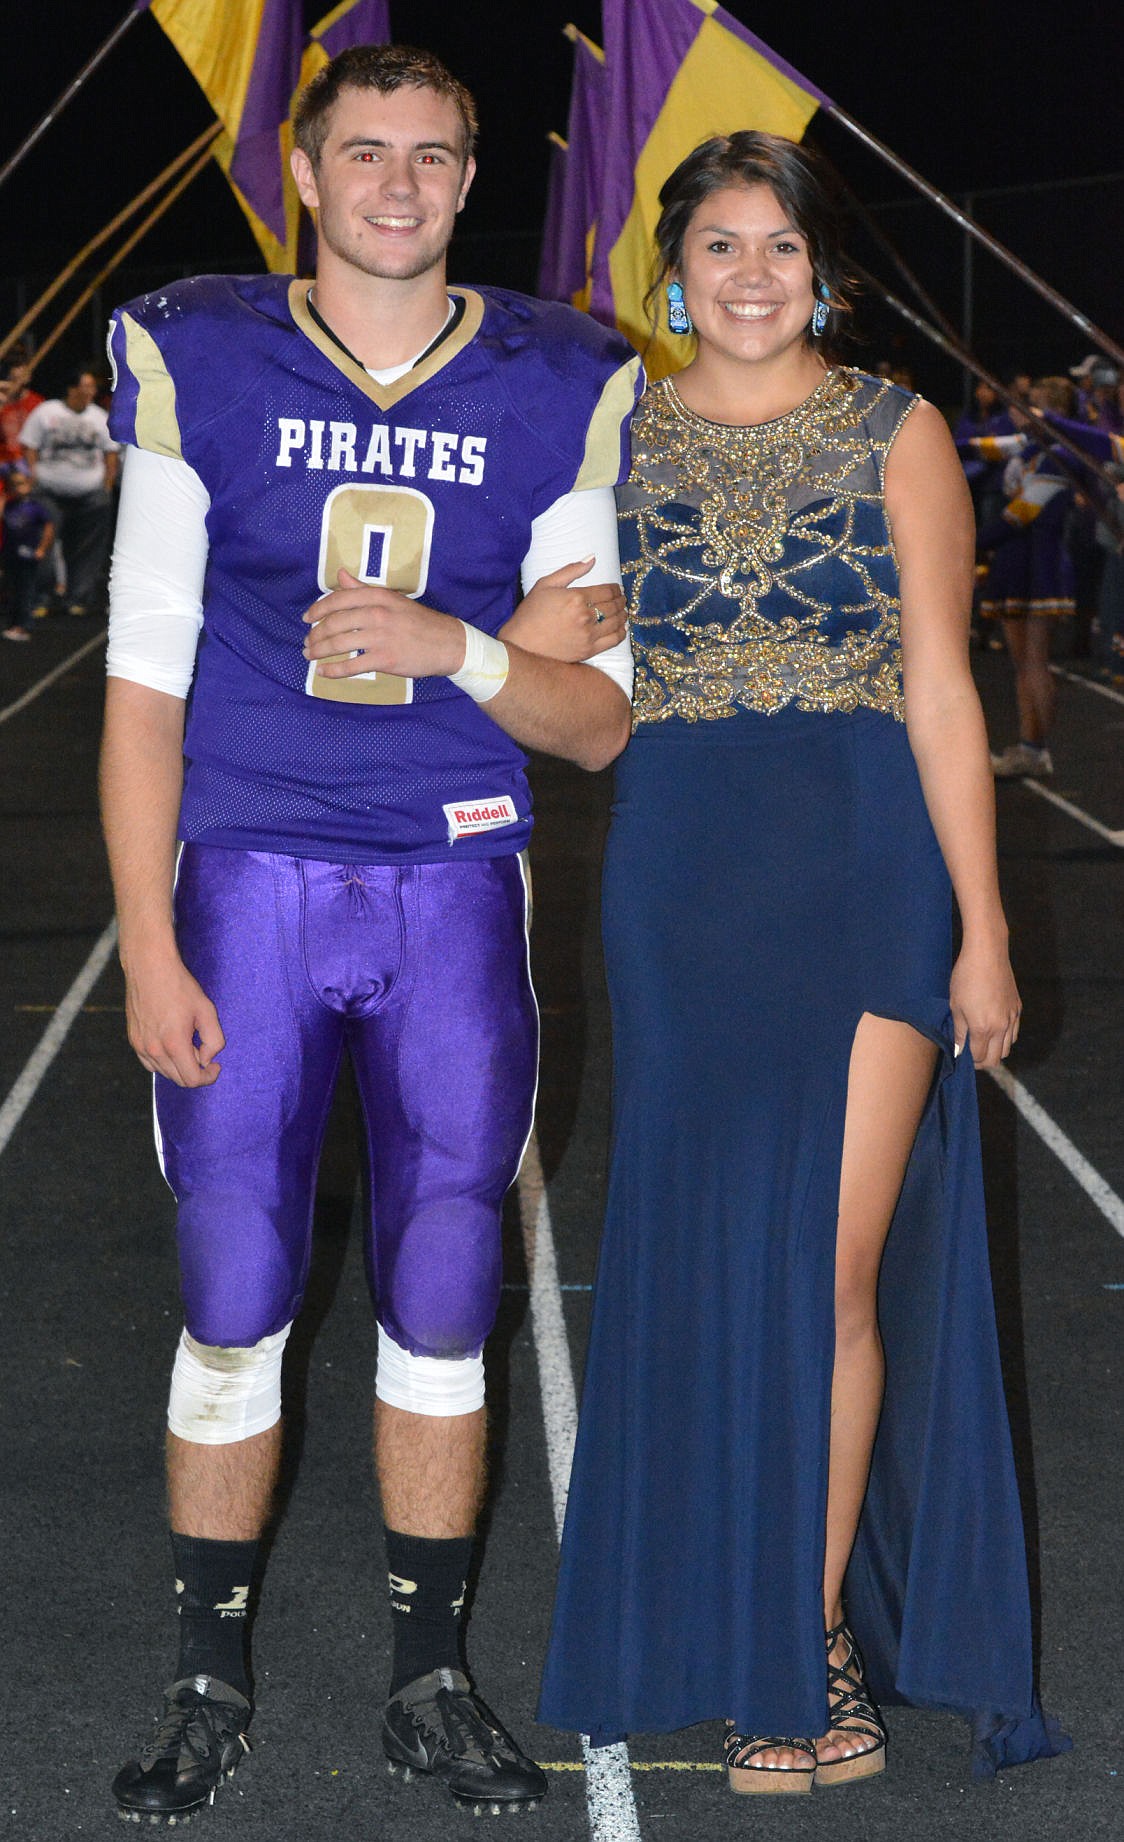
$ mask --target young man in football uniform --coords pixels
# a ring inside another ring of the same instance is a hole
[[[366,1255],[378,1320],[375,1437],[391,1592],[395,1653],[382,1742],[391,1765],[442,1778],[458,1802],[483,1811],[535,1803],[547,1781],[470,1689],[457,1629],[484,1481],[483,1345],[499,1302],[501,1205],[531,1128],[538,1025],[527,972],[525,852],[531,817],[521,744],[601,768],[628,739],[630,675],[610,489],[622,473],[640,365],[626,345],[582,315],[499,291],[446,287],[445,251],[474,172],[472,98],[434,58],[402,47],[359,47],[336,58],[301,97],[293,172],[320,233],[315,282],[205,276],[144,297],[113,316],[114,434],[129,449],[115,556],[102,786],[132,1046],[154,1077],[161,1163],[175,1197],[186,1326],[175,1358],[168,1417],[169,1506],[180,1617],[180,1661],[154,1734],[113,1783],[123,1815],[177,1819],[207,1800],[242,1756],[252,1703],[243,1614],[279,1465],[281,1355],[306,1279],[317,1159],[338,1063],[350,1052],[367,1122],[372,1214]]]

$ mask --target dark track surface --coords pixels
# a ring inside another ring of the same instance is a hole
[[[0,1249],[5,1667],[1,1833],[35,1842],[121,1835],[107,1782],[144,1731],[172,1662],[173,1623],[159,1460],[167,1370],[177,1333],[170,1204],[151,1151],[147,1082],[124,1044],[121,977],[111,960],[0,1157]],[[717,1771],[633,1772],[643,1842],[780,1836],[826,1842],[1003,1842],[1106,1838],[1124,1833],[1124,1751],[1120,1736],[1121,1339],[1124,1241],[990,1080],[980,1081],[997,1282],[1018,1449],[1039,1536],[1043,1697],[1075,1736],[1074,1753],[982,1788],[968,1784],[963,1736],[955,1720],[896,1710],[886,1777],[837,1798],[824,1791],[798,1804],[730,1798]],[[255,1752],[192,1833],[248,1842],[445,1842],[473,1828],[435,1787],[388,1780],[374,1738],[386,1669],[387,1628],[376,1504],[366,1456],[374,1339],[352,1224],[357,1184],[344,1093],[322,1175],[317,1266],[287,1375],[291,1466],[257,1622]],[[1120,925],[1124,853],[1019,786],[1000,789],[1002,867],[1027,1018],[1012,1070],[1104,1178],[1124,1192],[1118,1085],[1122,1013]],[[0,1102],[8,1094],[111,914],[95,816],[94,767],[102,666],[96,650],[0,728],[2,879],[0,886]],[[596,868],[608,787],[555,764],[539,763],[535,949],[544,1034],[539,1130],[563,1286],[583,1289],[592,1280],[606,1152],[608,1027],[596,942]],[[556,1546],[538,1378],[515,1201],[505,1311],[489,1354],[497,1443],[490,1537],[475,1599],[470,1651],[484,1694],[536,1755],[554,1766],[578,1761],[576,1741],[533,1724]],[[1063,684],[1056,790],[1113,829],[1124,826],[1124,705]],[[89,637],[79,621],[55,620],[0,657],[0,710]],[[520,1832],[544,1842],[580,1842],[589,1832],[581,1773],[552,1769],[550,1799]],[[715,1728],[635,1740],[634,1761],[709,1764],[717,1756]],[[984,654],[978,672],[996,739],[1007,740],[1004,661]],[[564,1291],[573,1362],[580,1375],[589,1292]]]

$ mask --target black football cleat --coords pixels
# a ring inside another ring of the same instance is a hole
[[[214,1677],[199,1675],[174,1682],[165,1693],[164,1711],[140,1757],[122,1766],[111,1787],[123,1820],[175,1826],[190,1821],[192,1813],[213,1802],[217,1788],[232,1773],[250,1747],[245,1734],[252,1712],[251,1703],[234,1688]]]
[[[430,1776],[445,1784],[458,1805],[478,1816],[535,1808],[549,1788],[545,1774],[519,1747],[480,1700],[461,1671],[441,1668],[416,1679],[391,1698],[383,1714],[383,1744],[391,1774],[410,1779],[416,1774]]]

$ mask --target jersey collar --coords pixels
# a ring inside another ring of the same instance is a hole
[[[459,324],[430,354],[392,384],[380,385],[318,325],[309,310],[307,299],[308,281],[297,279],[289,284],[288,305],[294,323],[338,371],[382,410],[387,411],[442,370],[462,351],[479,329],[484,314],[484,300],[474,290],[453,286],[447,292],[464,300],[465,309]]]

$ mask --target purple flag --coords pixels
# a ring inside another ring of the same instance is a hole
[[[288,167],[289,119],[295,91],[338,52],[351,44],[389,39],[388,0],[343,0],[314,27],[306,42],[303,0],[135,0],[135,11],[150,11],[192,72],[227,132],[216,141],[215,157],[229,177],[270,268],[286,269],[294,260],[298,206]]]
[[[546,287],[540,274],[539,295],[544,298],[553,298],[588,307],[588,285],[598,213],[601,206],[610,85],[603,52],[575,28],[568,27],[574,43],[574,66],[561,185],[558,197],[555,239],[548,276],[553,285]],[[544,231],[543,261],[545,270],[550,246]]]
[[[569,302],[572,292],[572,265],[568,270],[563,256],[562,233],[568,153],[567,143],[553,133],[549,136],[550,148],[546,206],[544,216],[537,286],[538,298]]]
[[[336,7],[312,29],[300,69],[300,83],[302,88],[337,54],[358,44],[390,42],[391,34],[388,0],[345,0],[345,4]],[[288,263],[300,274],[312,274],[315,265],[316,237],[311,218],[303,207],[295,207],[296,228],[287,250]],[[286,187],[290,183],[286,174]]]
[[[303,9],[297,0],[265,0],[258,39],[230,168],[230,178],[269,231],[283,244],[286,238],[285,186],[278,139],[281,125],[288,118],[291,98],[298,84],[304,40]]]
[[[352,0],[351,4],[338,6],[313,29],[310,37],[321,45],[329,60],[345,49],[358,44],[390,42],[391,36],[388,0]]]
[[[279,151],[278,129],[289,117],[291,101],[301,79],[305,37],[301,0],[265,0],[259,36],[229,175],[256,214],[282,244],[287,234],[286,195],[289,181]],[[320,46],[324,63],[351,45],[389,40],[389,8],[386,0],[345,0],[314,27],[309,35],[309,47]]]
[[[713,0],[603,0],[602,10],[609,95],[606,158],[594,255],[591,312],[609,324],[617,323],[642,343],[648,334],[642,306],[660,187],[676,164],[709,135],[757,127],[800,139],[810,117],[830,100]]]

